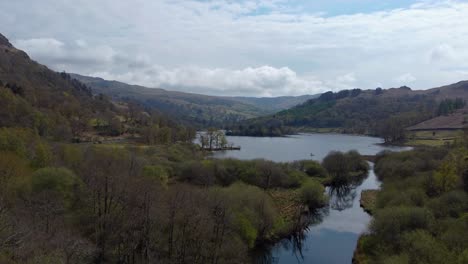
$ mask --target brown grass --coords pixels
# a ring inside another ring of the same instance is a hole
[[[368,213],[372,215],[372,214],[375,209],[377,197],[379,190],[364,190],[361,192],[361,196],[360,203],[361,207]]]

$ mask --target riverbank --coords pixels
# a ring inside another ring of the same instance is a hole
[[[374,211],[376,206],[377,196],[379,192],[379,190],[363,190],[361,193],[360,203],[361,209],[362,207],[364,211],[369,214],[372,215]]]
[[[380,190],[364,190],[361,192],[360,205],[367,214],[372,215],[376,207],[377,196]],[[353,255],[352,264],[366,264],[369,262],[368,258],[364,252],[364,248],[368,237],[369,236],[365,234],[360,235],[356,245],[356,248]]]

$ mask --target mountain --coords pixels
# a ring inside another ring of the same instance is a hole
[[[314,95],[289,96],[271,97],[230,97],[230,99],[249,104],[253,105],[259,108],[269,112],[273,113],[290,108],[303,103],[311,99],[317,98],[320,95],[318,94]]]
[[[34,61],[23,51],[17,49],[9,42],[7,38],[0,34],[0,127],[24,127],[35,131],[41,136],[62,140],[88,140],[94,137],[108,137],[129,135],[142,137],[146,131],[156,125],[167,134],[171,131],[171,140],[180,140],[180,136],[187,131],[168,118],[146,110],[134,102],[117,103],[102,95],[97,95],[86,85],[64,73],[57,73]]]
[[[404,128],[449,112],[462,108],[468,98],[468,80],[457,83],[427,90],[413,90],[405,86],[399,88],[367,90],[356,89],[350,90],[344,90],[336,93],[328,92],[321,95],[302,104],[269,116],[254,119],[243,122],[230,128],[232,134],[240,135],[273,136],[283,135],[295,131],[306,131],[311,129],[329,131],[331,130],[346,133],[377,135],[384,137],[386,133],[399,134]],[[401,136],[393,136],[395,141]]]
[[[158,88],[149,88],[137,85],[132,85],[116,81],[109,81],[101,78],[89,77],[76,74],[71,74],[72,77],[92,87],[93,91],[107,95],[117,100],[135,100],[140,102],[147,106],[174,117],[186,124],[199,127],[218,126],[222,126],[235,123],[239,121],[274,113],[304,102],[314,96],[308,95],[296,97],[290,96],[269,98],[235,97],[211,96],[189,93],[174,91],[170,91]]]

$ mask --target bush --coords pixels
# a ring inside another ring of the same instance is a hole
[[[254,242],[268,238],[270,236],[275,224],[277,221],[278,214],[270,197],[263,191],[257,187],[248,185],[241,183],[236,183],[227,188],[221,189],[221,193],[225,199],[230,211],[234,216],[234,227],[244,240],[250,247],[254,247]]]
[[[62,200],[66,206],[71,206],[74,201],[76,197],[76,192],[82,184],[81,180],[72,172],[70,170],[63,168],[46,167],[38,170],[33,174],[31,186],[33,193],[47,192],[51,194],[55,197]]]
[[[358,179],[367,174],[369,168],[368,164],[357,151],[350,151],[345,153],[334,151],[328,154],[323,160],[322,165],[328,173],[332,178],[332,184],[345,184]]]
[[[457,219],[450,218],[450,220],[444,231],[440,236],[441,241],[443,241],[450,249],[455,251],[460,252],[468,248],[468,214],[465,215]]]
[[[465,192],[461,191],[454,191],[443,194],[439,197],[432,199],[429,204],[429,208],[433,211],[435,216],[438,218],[448,217],[452,217],[456,218],[460,216],[468,210],[468,196]]]
[[[466,249],[458,256],[458,260],[457,264],[464,264],[468,263],[468,249]]]
[[[400,242],[401,235],[406,231],[411,231],[417,229],[426,229],[434,222],[434,218],[430,211],[426,209],[417,207],[388,207],[390,208],[381,209],[377,211],[371,225],[372,232],[378,236],[383,241],[398,247]]]
[[[421,207],[425,205],[428,198],[424,191],[416,188],[403,191],[397,186],[390,188],[385,188],[385,190],[380,192],[377,200],[377,204],[378,208],[390,207],[403,206],[414,206]]]
[[[451,259],[451,255],[445,246],[436,240],[431,234],[426,231],[422,230],[418,230],[411,232],[404,235],[402,244],[405,252],[409,255],[410,263],[431,263],[435,264],[454,263],[456,260]]]
[[[192,161],[184,164],[182,166],[179,179],[183,181],[187,181],[196,185],[209,186],[215,184],[215,180],[214,169],[212,161],[207,161],[203,163],[196,161]]]
[[[301,171],[293,170],[294,171],[289,171],[287,175],[288,176],[285,182],[285,186],[287,186],[290,188],[296,188],[300,187],[302,183],[306,180],[307,180],[307,175]]]
[[[301,187],[300,191],[301,201],[308,206],[310,210],[316,209],[322,207],[326,204],[327,200],[325,194],[324,195],[325,190],[323,186],[315,181],[309,180]]]
[[[164,186],[166,186],[168,182],[169,176],[168,172],[167,171],[164,167],[155,165],[153,166],[145,166],[143,169],[143,174],[144,176],[149,178]]]
[[[324,167],[321,166],[321,164],[315,161],[304,161],[303,163],[304,171],[308,176],[313,177],[326,178],[327,176],[327,172]]]

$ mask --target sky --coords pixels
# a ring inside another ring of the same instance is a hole
[[[33,59],[57,71],[64,71],[152,87],[213,95],[234,96],[277,96],[310,94],[356,88],[366,89],[399,87],[405,85],[415,89],[427,89],[468,79],[468,1],[454,0],[444,1],[372,0],[162,0],[2,0],[0,4],[0,30],[16,47],[26,51]]]

